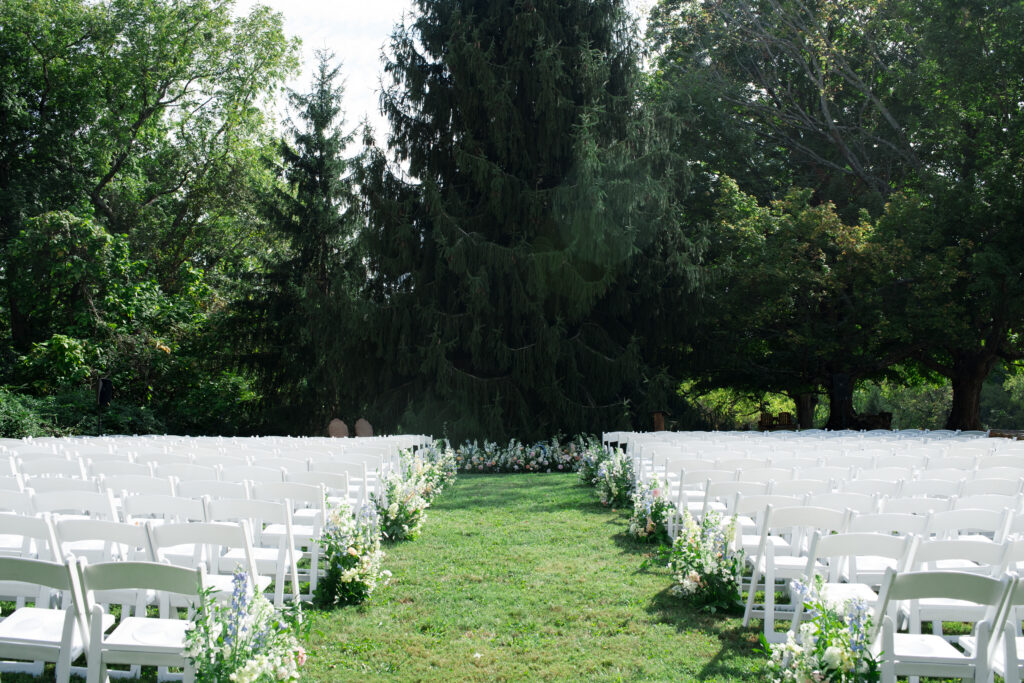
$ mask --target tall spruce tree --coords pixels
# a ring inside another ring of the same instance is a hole
[[[333,416],[354,412],[344,377],[346,322],[353,316],[352,278],[358,262],[354,245],[360,214],[353,173],[356,160],[344,157],[345,148],[354,140],[355,132],[343,133],[344,119],[341,107],[343,88],[337,83],[339,68],[331,65],[332,55],[320,51],[310,93],[290,93],[290,104],[300,120],[290,126],[289,139],[281,142],[280,184],[271,190],[265,205],[265,215],[273,231],[281,238],[282,250],[270,255],[259,294],[252,307],[244,307],[248,325],[255,325],[256,343],[255,364],[262,380],[265,428],[278,432],[320,433]]]
[[[645,391],[646,371],[625,295],[637,285],[630,274],[638,252],[653,244],[650,226],[669,212],[659,177],[670,172],[654,143],[650,120],[639,108],[637,50],[632,23],[622,0],[417,0],[411,21],[396,28],[384,69],[392,81],[382,95],[382,108],[392,125],[388,140],[394,159],[375,151],[362,186],[369,204],[370,295],[377,306],[375,383],[365,385],[374,400],[371,414],[383,425],[466,436],[529,438],[564,431],[608,429],[627,420]]]

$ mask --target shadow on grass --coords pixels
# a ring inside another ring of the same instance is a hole
[[[738,607],[733,611],[711,613],[703,611],[686,603],[667,588],[657,594],[648,606],[647,611],[661,623],[672,625],[680,635],[696,632],[714,636],[722,646],[701,670],[699,680],[709,680],[717,677],[732,680],[743,680],[750,675],[750,657],[757,654],[759,646],[758,629],[741,626],[742,609]]]

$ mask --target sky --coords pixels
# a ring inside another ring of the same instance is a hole
[[[345,131],[351,130],[365,117],[373,128],[378,144],[384,145],[388,124],[379,112],[379,95],[382,73],[381,50],[387,43],[395,25],[401,21],[403,14],[412,13],[413,0],[258,0],[237,0],[235,9],[237,14],[246,14],[255,4],[263,4],[283,14],[285,31],[288,36],[298,36],[302,41],[301,55],[302,63],[301,72],[288,83],[288,87],[301,92],[309,91],[316,50],[330,50],[341,64],[341,76],[344,80],[345,90],[342,104],[346,122]],[[633,11],[646,13],[655,0],[630,0]]]

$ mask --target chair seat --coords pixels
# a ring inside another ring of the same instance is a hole
[[[776,555],[773,561],[774,573],[777,578],[796,578],[806,574],[807,562],[808,558],[799,556],[783,555]],[[766,573],[767,566],[765,557],[758,557],[758,566],[762,574]],[[823,570],[826,568],[818,562],[816,566]]]
[[[966,662],[971,658],[940,636],[932,634],[908,634],[896,633],[894,637],[894,655],[898,665],[900,660],[915,660],[927,662],[934,660],[961,660]]]
[[[1006,649],[1005,644],[995,648],[991,660],[992,671],[998,675],[1004,678],[1006,677]],[[975,652],[977,641],[975,636],[971,635],[959,636],[958,642],[968,655],[974,656]],[[1015,637],[1015,644],[1017,653],[1024,651],[1024,637]]]
[[[186,632],[191,622],[183,619],[163,619],[131,617],[121,620],[117,627],[104,640],[104,651],[130,651],[145,647],[147,653],[176,655],[181,654],[184,647]]]
[[[0,639],[7,641],[5,645],[10,645],[12,641],[19,641],[24,644],[32,644],[36,645],[51,644],[57,647],[61,642],[67,612],[61,609],[38,608],[34,607],[24,607],[17,610],[0,622]],[[82,642],[77,627],[73,633],[73,644],[80,654]]]

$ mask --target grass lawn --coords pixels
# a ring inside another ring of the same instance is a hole
[[[667,591],[671,581],[665,569],[638,569],[649,547],[630,541],[625,534],[627,514],[602,508],[594,494],[571,474],[465,475],[434,503],[420,539],[390,547],[385,565],[394,573],[393,584],[377,593],[368,605],[315,615],[304,679],[321,681],[362,680],[445,680],[730,681],[757,680],[763,670],[763,657],[755,652],[757,630],[741,628],[739,619],[708,615],[686,608]]]

